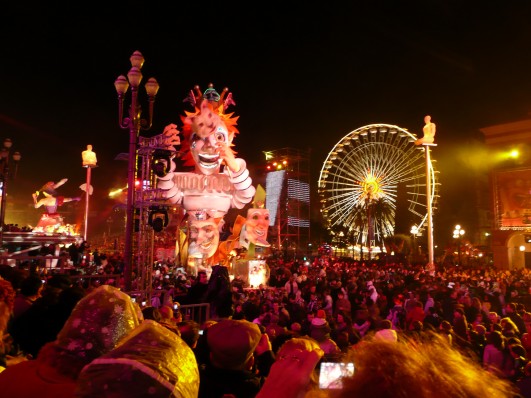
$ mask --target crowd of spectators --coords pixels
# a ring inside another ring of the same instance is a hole
[[[273,257],[269,259],[270,277],[266,284],[250,288],[239,276],[230,281],[230,302],[228,307],[204,324],[186,318],[179,310],[179,305],[209,303],[212,298],[207,273],[200,272],[193,276],[184,269],[169,262],[158,262],[153,269],[153,299],[144,305],[141,317],[163,327],[165,332],[150,324],[139,335],[158,336],[165,341],[169,338],[166,331],[180,337],[193,352],[200,380],[208,380],[189,396],[212,397],[221,392],[239,397],[258,397],[264,385],[267,391],[275,389],[267,384],[269,373],[279,361],[291,357],[280,352],[288,341],[302,339],[306,350],[318,352],[317,362],[345,362],[356,352],[362,356],[356,360],[371,363],[370,353],[363,354],[365,344],[395,344],[389,355],[399,355],[404,346],[410,347],[441,345],[469,367],[493,376],[492,388],[510,389],[516,387],[523,397],[531,396],[531,366],[529,355],[531,348],[531,308],[530,299],[531,273],[528,269],[500,270],[493,268],[462,269],[457,267],[429,269],[420,265],[384,264],[321,256],[311,262]],[[39,359],[43,348],[57,340],[81,299],[107,285],[121,288],[123,266],[120,255],[103,255],[94,250],[91,260],[82,273],[98,275],[98,283],[82,284],[70,276],[37,274],[35,269],[3,268],[0,275],[11,283],[15,295],[3,347],[3,366],[8,368],[22,361]],[[93,366],[81,383],[85,391],[99,391],[100,386],[89,383],[93,371],[99,373],[109,365],[107,360]],[[115,358],[124,352],[112,352],[103,358]],[[246,341],[248,345],[241,347],[238,341]],[[166,346],[177,344],[168,340]]]

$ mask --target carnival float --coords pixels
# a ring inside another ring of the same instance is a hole
[[[181,260],[186,257],[187,271],[193,275],[202,270],[210,276],[215,266],[223,266],[231,278],[238,277],[244,280],[247,286],[256,286],[267,283],[268,269],[262,255],[256,252],[255,247],[265,248],[270,246],[267,242],[268,214],[265,208],[265,192],[261,187],[258,196],[244,159],[236,157],[233,141],[238,132],[236,125],[238,117],[226,112],[228,107],[236,104],[226,87],[220,95],[211,84],[203,93],[197,85],[185,100],[192,105],[193,110],[180,117],[183,125],[179,151],[174,151],[158,160],[156,169],[157,189],[162,190],[162,196],[167,204],[180,206],[184,214],[183,221],[178,231],[176,247]],[[230,209],[242,209],[253,201],[253,207],[247,210],[247,218],[238,215],[230,237],[225,241],[220,242],[220,233],[225,223],[224,217]],[[165,134],[175,136],[180,133],[176,125],[170,124],[164,129]],[[179,171],[176,160],[178,152],[183,169],[192,167],[194,171]]]

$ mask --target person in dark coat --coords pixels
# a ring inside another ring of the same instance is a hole
[[[256,396],[265,381],[264,374],[268,374],[269,369],[256,372],[255,361],[260,361],[260,357],[269,355],[271,359],[267,368],[273,363],[270,344],[266,334],[262,334],[258,325],[244,320],[236,320],[226,319],[218,322],[208,328],[207,339],[210,356],[210,361],[200,372],[199,398],[220,398],[226,395],[232,395],[238,397],[252,398]]]

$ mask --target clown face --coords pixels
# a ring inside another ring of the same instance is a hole
[[[219,231],[217,222],[213,217],[206,220],[198,220],[192,219],[190,222],[190,247],[195,249],[193,255],[201,254],[204,260],[205,259],[212,257],[216,251],[219,244]]]
[[[185,123],[190,125],[192,133],[189,137],[190,153],[194,161],[196,168],[196,172],[209,175],[219,172],[220,165],[227,149],[231,146],[232,137],[229,133],[227,127],[221,118],[212,108],[206,100],[201,103],[200,112],[185,119]]]
[[[258,246],[263,246],[268,247],[267,237],[269,225],[269,209],[253,208],[248,210],[247,217],[245,225],[246,233],[246,239],[251,242]]]
[[[223,124],[216,127],[211,134],[206,134],[192,133],[191,137],[190,150],[196,166],[196,171],[205,175],[210,175],[219,172],[220,165],[222,160],[220,153],[220,149],[223,145],[225,147],[230,145],[229,133]]]

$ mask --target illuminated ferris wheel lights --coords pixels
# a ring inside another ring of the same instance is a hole
[[[351,132],[341,139],[332,150],[321,171],[319,195],[327,200],[321,203],[326,207],[328,223],[340,227],[350,228],[358,243],[362,240],[367,242],[368,226],[363,226],[368,200],[372,203],[381,202],[387,209],[388,214],[381,214],[373,218],[374,238],[378,241],[394,233],[394,220],[398,203],[409,203],[406,207],[414,216],[419,218],[417,225],[422,226],[426,219],[422,212],[426,205],[420,202],[420,192],[425,185],[425,169],[423,153],[414,151],[418,147],[412,144],[416,138],[406,130],[390,125],[370,125]],[[399,199],[399,186],[405,187],[407,183],[410,189],[400,190],[405,198]]]

